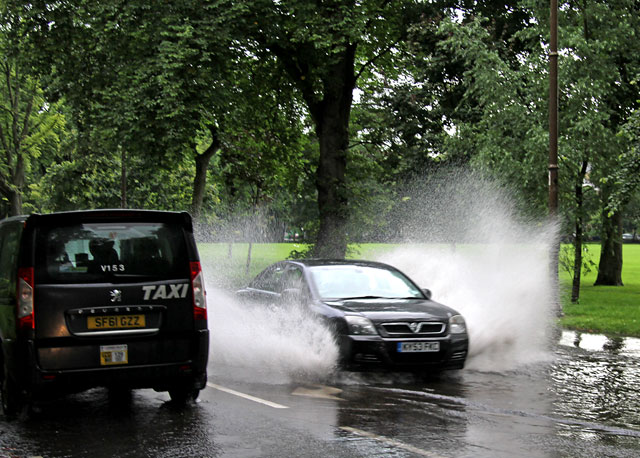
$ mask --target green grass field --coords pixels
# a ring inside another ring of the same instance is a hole
[[[593,286],[597,274],[595,270],[589,274],[583,275],[579,304],[570,304],[571,279],[566,272],[560,272],[560,295],[565,316],[560,319],[561,326],[572,329],[616,335],[640,337],[640,244],[625,244],[623,250],[623,287],[615,287]],[[287,258],[292,250],[302,251],[306,246],[299,244],[283,243],[261,244],[251,244],[251,260],[247,270],[247,257],[249,245],[245,243],[232,244],[230,249],[229,244],[199,244],[199,249],[202,259],[215,263],[207,267],[213,274],[220,288],[236,289],[244,285],[259,272],[273,262]],[[380,244],[357,245],[350,256],[370,260],[380,254],[394,249],[396,245]],[[589,255],[596,264],[599,258],[600,246],[595,244],[588,245]]]
[[[622,279],[625,286],[619,287],[593,286],[597,275],[595,270],[582,278],[579,304],[570,304],[571,279],[568,274],[560,272],[561,295],[563,302],[563,309],[565,316],[560,320],[563,326],[571,329],[640,337],[640,244],[624,244],[623,249],[623,264]],[[600,246],[596,244],[588,244],[588,250],[595,263],[599,262]]]

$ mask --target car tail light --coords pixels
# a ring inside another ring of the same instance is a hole
[[[18,271],[17,297],[18,307],[17,311],[18,327],[21,329],[35,329],[34,312],[34,270],[32,266],[27,268],[19,268]]]
[[[206,299],[206,294],[203,275],[200,262],[190,262],[191,277],[191,281],[193,293],[193,311],[195,320],[207,320]]]

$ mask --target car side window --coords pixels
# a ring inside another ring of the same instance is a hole
[[[303,274],[300,268],[296,267],[289,267],[282,276],[282,290],[289,289],[293,289],[300,290],[304,289]]]
[[[17,274],[16,269],[16,265],[19,247],[20,231],[17,227],[5,227],[0,230],[0,297],[3,302],[10,300],[14,297],[16,288],[16,280]]]
[[[261,273],[249,286],[252,288],[272,292],[277,293],[281,291],[281,278],[284,272],[283,266],[279,265],[275,265]]]

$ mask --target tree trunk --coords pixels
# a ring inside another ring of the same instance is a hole
[[[125,209],[128,207],[127,196],[127,156],[125,151],[121,149],[121,208]]]
[[[246,261],[245,270],[245,275],[248,279],[249,276],[251,263],[252,257],[252,247],[253,243],[250,241],[248,245],[247,257]]]
[[[579,301],[581,280],[582,262],[583,237],[581,232],[582,228],[582,222],[576,221],[576,230],[574,264],[574,272],[572,284],[571,302],[576,303]]]
[[[13,190],[8,194],[9,202],[9,216],[14,216],[22,214],[22,190],[14,191]]]
[[[571,303],[577,303],[580,295],[582,264],[583,236],[584,228],[584,192],[583,187],[588,165],[588,161],[583,161],[581,169],[575,187],[576,214],[575,227],[575,239],[574,272],[572,286]]]
[[[307,54],[316,52],[313,42],[303,44],[292,42],[283,46],[283,42],[265,40],[265,45],[281,62],[287,72],[298,86],[311,115],[319,143],[320,156],[316,176],[316,183],[320,224],[313,255],[317,257],[336,258],[345,258],[347,243],[346,223],[347,219],[347,188],[345,178],[349,132],[349,122],[354,90],[357,78],[355,71],[355,56],[357,45],[344,38],[331,54],[310,58]]]
[[[213,126],[208,126],[212,136],[211,145],[201,154],[196,152],[195,156],[196,170],[194,179],[192,200],[191,211],[194,219],[198,219],[201,213],[206,187],[207,170],[210,161],[213,156],[220,148],[220,141],[217,129]]]
[[[320,226],[316,241],[315,254],[318,257],[344,258],[346,251],[347,240],[346,233],[346,212],[347,202],[345,176],[345,171],[347,162],[345,141],[348,137],[346,130],[339,127],[340,120],[333,118],[323,123],[322,130],[319,136],[320,144],[320,156],[316,178],[316,185],[318,193],[318,204],[320,219]]]
[[[597,278],[595,284],[596,285],[623,286],[621,277],[622,269],[622,214],[617,210],[612,216],[608,216],[605,209],[603,212],[603,236],[601,246],[601,251]]]
[[[320,156],[316,177],[316,185],[318,192],[318,202],[320,225],[313,256],[328,258],[345,258],[347,243],[346,225],[347,221],[348,203],[345,175],[349,137],[349,122],[355,82],[354,67],[355,46],[345,48],[341,59],[334,66],[330,76],[326,77],[323,101],[311,107],[319,140]]]
[[[9,215],[12,216],[21,215],[23,211],[23,190],[25,178],[25,168],[23,156],[17,150],[14,154],[15,160],[15,168],[10,172],[11,178],[10,186],[3,183],[2,189],[6,191],[4,193],[9,201]]]

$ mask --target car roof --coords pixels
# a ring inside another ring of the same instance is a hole
[[[145,222],[146,221],[169,221],[180,222],[191,227],[191,216],[186,212],[179,212],[156,210],[124,209],[99,209],[95,210],[79,210],[48,213],[44,214],[36,213],[21,218],[32,224],[55,224],[59,222],[74,222],[87,220],[94,221],[103,221],[124,220]]]
[[[398,270],[391,266],[382,262],[363,260],[339,259],[324,259],[318,258],[316,259],[286,260],[289,263],[295,263],[307,267],[330,266],[346,266],[369,267]]]

